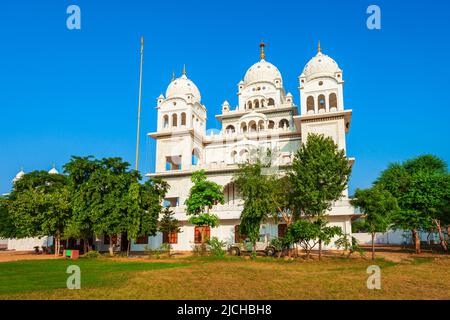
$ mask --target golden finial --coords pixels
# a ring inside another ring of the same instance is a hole
[[[320,40],[318,41],[318,45],[317,49],[318,53],[321,53],[321,49]]]
[[[186,75],[186,66],[184,63],[183,68],[183,75]]]
[[[171,81],[174,81],[175,79],[175,73],[173,70],[172,74],[172,78]]]
[[[260,44],[261,51],[260,55],[262,61],[263,60],[265,59],[265,54],[264,50],[265,44],[262,40]]]

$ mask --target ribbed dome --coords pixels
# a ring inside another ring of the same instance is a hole
[[[22,170],[18,172],[12,181],[14,182],[12,183],[14,183],[20,179],[25,175],[25,172]]]
[[[301,76],[305,76],[307,81],[320,77],[328,76],[335,77],[335,74],[342,71],[334,60],[328,56],[320,52],[318,52],[316,56],[311,59],[306,65]]]
[[[268,81],[274,83],[276,78],[282,80],[281,74],[277,68],[272,64],[263,59],[251,66],[247,71],[244,78],[244,82],[247,84],[254,82],[263,81]]]
[[[59,173],[55,167],[52,168],[52,169],[47,172],[50,174],[59,174]]]
[[[173,80],[169,85],[166,91],[166,99],[177,97],[182,98],[186,98],[188,94],[192,95],[196,101],[200,103],[201,99],[200,93],[197,87],[194,82],[187,78],[185,74],[179,78]]]

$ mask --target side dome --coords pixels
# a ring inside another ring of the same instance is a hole
[[[251,66],[247,71],[244,78],[244,83],[249,84],[253,82],[264,81],[275,83],[276,78],[282,81],[281,74],[276,66],[275,66],[263,59]]]
[[[22,178],[25,174],[26,173],[22,170],[20,171],[19,171],[13,179],[12,182],[14,183]]]
[[[200,93],[197,87],[194,82],[187,78],[185,74],[182,76],[171,81],[166,91],[166,99],[175,98],[187,98],[188,95],[192,95],[195,101],[200,103],[201,99]]]
[[[335,77],[337,73],[342,72],[335,60],[319,51],[316,56],[315,56],[308,62],[304,68],[301,76],[305,76],[307,81],[320,77]]]

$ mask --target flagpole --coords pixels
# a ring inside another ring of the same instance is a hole
[[[142,74],[143,60],[144,42],[144,38],[145,37],[141,36],[140,45],[140,68],[139,89],[138,105],[137,124],[137,129],[136,150],[136,157],[135,168],[136,172],[138,170],[139,154],[140,129],[140,119],[141,105],[142,85]]]

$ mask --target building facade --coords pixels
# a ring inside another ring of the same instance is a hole
[[[181,223],[181,232],[177,235],[157,235],[132,246],[132,250],[142,250],[144,246],[158,247],[163,242],[170,242],[174,250],[191,250],[199,240],[199,232],[195,226],[189,224],[184,203],[187,198],[192,184],[190,180],[192,173],[197,170],[204,169],[209,179],[223,186],[226,204],[214,206],[211,212],[220,217],[220,227],[209,229],[209,234],[229,243],[237,241],[235,232],[243,206],[243,202],[231,179],[238,168],[238,164],[247,160],[253,148],[269,148],[274,151],[273,165],[276,170],[281,170],[292,162],[295,153],[305,141],[309,133],[318,133],[331,137],[340,149],[346,150],[346,135],[349,131],[352,111],[345,109],[343,93],[343,72],[332,58],[322,53],[319,45],[317,54],[307,63],[299,77],[300,108],[294,103],[292,94],[285,92],[282,75],[275,65],[265,60],[264,44],[261,44],[260,60],[249,68],[237,86],[238,105],[233,107],[225,100],[222,105],[222,113],[216,116],[222,127],[220,132],[206,133],[207,109],[202,103],[200,91],[192,80],[187,77],[185,67],[181,77],[172,79],[167,89],[165,96],[161,94],[157,99],[157,131],[147,134],[156,140],[156,151],[155,172],[147,174],[148,177],[161,177],[171,185],[164,203],[175,212],[176,217]],[[354,214],[354,209],[350,205],[346,190],[339,201],[335,202],[328,215],[330,225],[340,226],[345,233],[351,234],[351,218]],[[271,238],[283,233],[284,225],[263,224],[261,228],[261,234],[268,234]],[[354,159],[348,158],[352,164]]]

